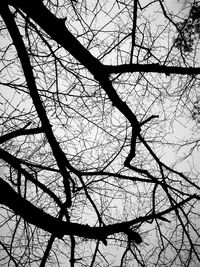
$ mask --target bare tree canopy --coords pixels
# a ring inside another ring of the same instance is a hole
[[[199,211],[200,189],[199,175],[200,171],[199,139],[200,107],[200,50],[199,36],[200,32],[200,1],[177,1],[157,0],[153,1],[85,0],[1,0],[0,7],[0,148],[0,266],[7,266],[142,266],[200,266],[200,215]]]

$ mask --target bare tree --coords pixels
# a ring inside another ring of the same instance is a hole
[[[153,1],[85,0],[76,1],[72,0],[2,0],[0,4],[1,25],[0,48],[0,107],[1,111],[0,162],[0,179],[1,229],[0,233],[1,257],[1,266],[134,266],[200,266],[199,211],[200,188],[199,183],[199,129],[196,125],[194,110],[199,99],[199,5],[198,1],[187,3],[157,0]]]

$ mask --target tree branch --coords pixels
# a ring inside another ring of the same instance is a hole
[[[129,72],[131,73],[135,72],[158,73],[162,73],[168,75],[172,74],[191,75],[195,75],[200,74],[200,68],[196,67],[181,67],[167,66],[156,64],[125,64],[121,65],[104,65],[107,71],[107,73],[111,74],[118,73],[125,73]]]
[[[29,1],[25,0],[8,0],[7,2],[8,4],[20,9],[28,15],[32,19],[53,39],[57,42],[63,47],[92,73],[98,76],[103,66],[98,59],[95,58],[71,33],[65,26],[65,19],[60,19],[56,17],[53,13],[51,13],[41,0],[34,0]]]
[[[44,132],[43,131],[42,127],[37,127],[39,128],[29,129],[24,129],[24,128],[16,130],[10,133],[0,136],[0,144],[1,144],[13,138],[15,138],[19,136],[25,135],[29,135],[36,134]]]
[[[132,37],[132,44],[130,58],[130,64],[132,63],[133,59],[133,55],[135,44],[136,34],[137,18],[137,12],[138,0],[134,0],[134,5],[133,18],[133,22]]]
[[[6,151],[0,148],[0,158],[6,162],[16,170],[22,174],[28,181],[30,181],[42,190],[47,194],[56,202],[59,207],[62,207],[63,205],[59,198],[47,187],[42,183],[38,180],[34,179],[34,177],[27,171],[23,168],[22,168],[21,164],[22,162],[17,158]],[[9,195],[6,196],[9,198]]]
[[[63,178],[63,180],[66,196],[66,203],[67,207],[71,207],[71,198],[70,181],[71,177],[69,172],[67,171],[66,167],[75,172],[77,171],[71,166],[55,137],[53,133],[51,125],[46,113],[45,109],[39,95],[35,81],[35,79],[30,61],[22,38],[18,28],[12,15],[7,5],[4,1],[1,7],[0,12],[10,34],[17,51],[23,70],[33,103],[40,119],[47,138],[51,147],[54,156]],[[33,1],[26,2],[29,6],[35,10],[32,6]],[[36,0],[37,4],[40,4],[41,1]],[[48,23],[47,24],[52,26],[50,22],[47,19]],[[23,1],[15,1],[18,2],[25,2]]]
[[[65,235],[74,235],[85,238],[101,240],[105,245],[107,236],[117,233],[122,232],[126,233],[131,226],[142,222],[146,222],[153,219],[157,218],[158,219],[163,218],[163,216],[167,214],[190,201],[190,200],[198,198],[196,195],[191,196],[184,200],[178,203],[172,207],[165,210],[156,214],[152,214],[144,216],[139,217],[130,221],[119,223],[109,225],[100,227],[89,227],[91,226],[62,221],[44,212],[40,209],[36,207],[28,201],[15,192],[9,184],[0,178],[0,204],[6,205],[8,207],[13,210],[15,214],[20,215],[23,219],[32,224],[54,235],[59,238],[61,238]]]

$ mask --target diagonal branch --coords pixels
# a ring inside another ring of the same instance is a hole
[[[99,61],[99,60],[94,57],[71,33],[65,26],[65,19],[60,19],[56,17],[53,13],[51,13],[41,0],[29,0],[31,1],[23,0],[8,0],[7,3],[15,7],[20,9],[24,12],[42,28],[45,32],[51,36],[51,38],[61,45],[63,47],[92,73],[98,76],[103,66]]]
[[[59,19],[55,16],[43,5],[42,1],[38,0],[34,1],[16,0],[9,1],[12,5],[21,9],[41,27],[47,33],[57,42],[69,52],[93,74],[95,79],[98,80],[101,86],[105,91],[110,99],[113,105],[117,107],[120,112],[127,118],[131,125],[133,130],[133,136],[131,144],[131,156],[134,155],[135,148],[137,135],[140,131],[140,127],[136,117],[132,111],[126,103],[121,100],[121,99],[112,85],[105,67],[100,61],[90,54],[90,53],[68,30],[65,25],[64,20]]]
[[[42,190],[47,194],[56,202],[59,207],[62,207],[63,205],[59,198],[47,187],[42,183],[39,180],[35,179],[34,178],[26,169],[22,168],[21,163],[23,163],[21,160],[16,157],[12,155],[8,152],[0,148],[0,158],[6,162],[16,170],[22,174],[28,181],[30,181]],[[6,196],[9,198],[9,195]]]
[[[0,12],[10,34],[19,56],[24,73],[26,80],[30,93],[32,99],[37,112],[42,124],[42,128],[44,129],[45,133],[50,145],[54,156],[56,160],[61,173],[63,177],[63,183],[65,188],[66,198],[66,204],[69,208],[71,205],[71,194],[69,181],[71,178],[70,173],[67,171],[66,166],[72,171],[76,172],[76,170],[71,166],[66,157],[55,137],[53,133],[52,128],[41,100],[38,92],[31,64],[24,44],[18,28],[14,20],[13,16],[8,7],[4,2],[1,6]],[[32,0],[27,4],[32,3]]]

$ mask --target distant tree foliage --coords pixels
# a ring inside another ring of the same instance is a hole
[[[179,22],[175,25],[177,25],[178,36],[174,41],[175,47],[177,47],[179,49],[183,49],[184,52],[192,52],[194,48],[194,46],[196,39],[199,39],[200,35],[200,4],[199,2],[195,2],[191,7],[188,18],[184,19],[183,21]]]

